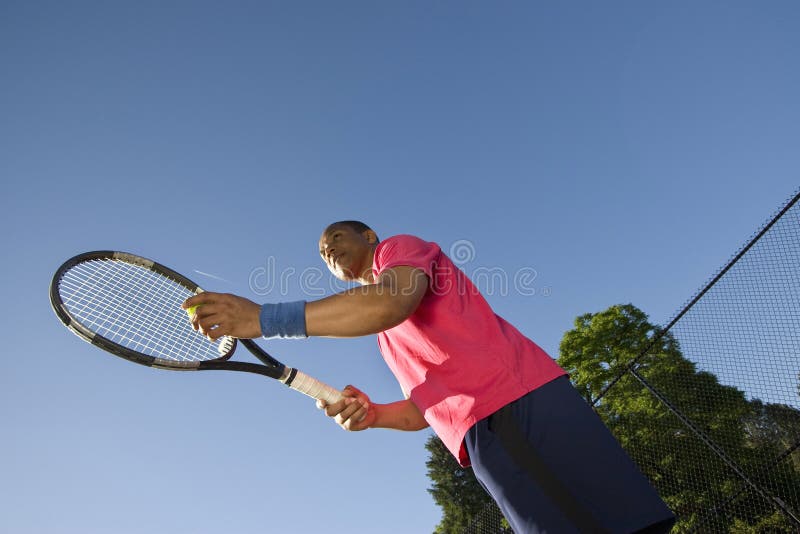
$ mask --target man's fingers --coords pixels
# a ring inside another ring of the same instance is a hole
[[[191,311],[192,326],[210,339],[215,340],[224,335],[241,338],[254,338],[262,335],[259,318],[260,306],[252,301],[232,294],[210,293],[201,293],[183,301],[181,305],[183,309]]]
[[[349,431],[360,431],[370,427],[366,421],[369,416],[369,409],[368,405],[362,405],[345,423],[344,428]]]
[[[343,425],[355,412],[358,408],[357,404],[354,405],[355,399],[349,398],[345,398],[343,401],[345,405],[341,411],[335,415],[335,419],[338,424]]]
[[[199,331],[205,335],[206,331],[215,325],[207,322],[202,323],[203,320],[217,314],[218,310],[216,306],[210,303],[198,304],[190,304],[193,299],[189,299],[180,306],[186,310],[194,306],[193,313],[189,314],[189,319],[192,325],[193,329]]]
[[[211,341],[215,341],[221,337],[229,334],[229,330],[225,325],[219,324],[215,324],[212,322],[209,327],[200,326],[199,332]]]
[[[357,399],[347,398],[345,400],[347,405],[340,413],[336,415],[336,422],[348,430],[352,429],[356,424],[364,419],[367,413],[368,408],[368,404]]]
[[[364,424],[369,415],[370,405],[369,397],[353,386],[349,385],[342,390],[343,398],[335,403],[329,404],[319,399],[316,404],[319,409],[324,410],[327,416],[332,417],[339,426],[348,431],[358,431],[369,427]]]
[[[350,385],[346,385],[343,391],[343,394],[347,397],[356,397],[360,395],[364,395],[363,392],[354,386]]]
[[[347,406],[344,399],[336,402],[332,404],[326,404],[325,408],[326,415],[330,417],[335,417],[341,413]]]
[[[343,425],[345,421],[351,417],[355,412],[358,408],[358,404],[354,404],[355,399],[349,398],[345,398],[343,401],[345,405],[335,416],[335,419],[338,424]]]
[[[366,417],[368,409],[362,406],[346,421],[346,428],[349,430],[355,430],[359,429],[358,426]]]
[[[201,305],[197,305],[194,311],[194,316],[200,319],[206,318],[207,317],[218,313],[218,307],[215,305],[210,303],[206,303]]]

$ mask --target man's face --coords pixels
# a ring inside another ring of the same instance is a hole
[[[367,232],[359,233],[347,225],[340,225],[327,228],[320,238],[319,245],[319,251],[322,258],[325,262],[331,273],[339,279],[345,281],[357,280],[363,274],[364,270],[372,266],[367,264],[370,260],[371,242]]]

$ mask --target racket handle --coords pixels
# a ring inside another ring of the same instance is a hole
[[[323,400],[329,404],[334,403],[342,399],[342,392],[302,372],[298,370],[294,369],[294,373],[290,373],[290,379],[285,382],[289,387],[313,398]]]

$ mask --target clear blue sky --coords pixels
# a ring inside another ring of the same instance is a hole
[[[800,4],[794,1],[559,2],[4,1],[0,2],[0,156],[3,275],[6,329],[0,395],[0,533],[236,533],[281,532],[430,533],[441,516],[426,491],[426,432],[404,434],[388,431],[342,432],[306,399],[258,376],[214,373],[176,374],[135,366],[90,347],[64,330],[48,306],[49,277],[63,260],[81,251],[110,248],[140,253],[192,276],[209,290],[232,291],[259,301],[296,300],[335,288],[316,253],[318,234],[329,221],[347,218],[365,219],[383,236],[411,232],[465,254],[467,274],[504,273],[510,287],[483,285],[494,308],[553,355],[576,315],[631,301],[663,324],[800,185]],[[395,401],[401,394],[371,339],[266,342],[274,355],[336,385],[357,384],[377,402]],[[277,285],[265,287],[267,269]]]

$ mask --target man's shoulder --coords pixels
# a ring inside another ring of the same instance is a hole
[[[410,234],[399,234],[388,237],[382,241],[384,242],[415,242],[428,243],[418,236]]]
[[[399,234],[383,239],[378,245],[378,249],[388,249],[402,251],[429,250],[434,249],[439,250],[439,246],[433,242],[427,241],[415,235],[407,234]]]
[[[408,234],[399,234],[385,239],[378,244],[375,253],[374,262],[375,268],[379,270],[398,265],[425,266],[426,274],[430,274],[431,265],[440,257],[441,248],[435,243],[426,241],[416,236]]]

